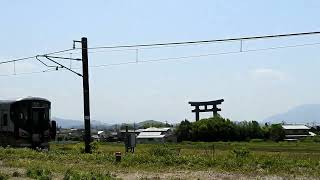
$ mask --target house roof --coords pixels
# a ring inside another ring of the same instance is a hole
[[[152,127],[145,129],[141,132],[166,132],[171,129],[169,128],[161,128]]]
[[[141,132],[137,137],[138,139],[149,138],[162,138],[166,136],[161,134],[163,132]]]
[[[296,130],[294,129],[303,130],[309,130],[310,128],[305,125],[282,125],[282,128],[286,130]]]

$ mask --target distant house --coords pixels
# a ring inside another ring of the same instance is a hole
[[[137,142],[140,143],[158,143],[173,142],[177,142],[177,139],[173,132],[170,128],[161,128],[149,127],[151,128],[143,129],[137,137]]]
[[[282,125],[283,130],[284,128],[285,134],[285,140],[289,140],[288,141],[292,140],[296,140],[307,137],[314,136],[315,136],[315,134],[311,132],[309,127],[305,125]]]
[[[107,137],[106,132],[105,131],[97,130],[93,130],[91,134],[93,135],[91,136],[93,140],[100,141],[105,141]]]

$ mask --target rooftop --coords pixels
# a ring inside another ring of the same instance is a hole
[[[292,130],[296,129],[303,130],[309,130],[310,128],[305,125],[282,125],[282,128],[286,130]]]
[[[166,132],[171,129],[169,128],[159,128],[152,127],[145,129],[141,132]]]
[[[161,135],[161,132],[141,132],[137,137],[138,139],[149,138],[161,138],[165,137],[165,135]]]

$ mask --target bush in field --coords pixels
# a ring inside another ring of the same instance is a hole
[[[320,135],[316,135],[318,136],[314,136],[312,139],[314,143],[315,142],[320,143]]]
[[[250,142],[253,143],[264,142],[264,140],[262,139],[251,139]]]
[[[148,150],[148,151],[150,155],[157,156],[171,156],[176,155],[176,151],[174,149],[170,149],[167,145],[157,145],[152,147]]]
[[[50,171],[46,169],[39,167],[31,167],[27,169],[27,175],[28,177],[40,180],[48,180],[52,179],[52,176]]]
[[[90,143],[91,149],[92,152],[95,153],[101,153],[100,148],[99,142],[95,141],[94,141]]]
[[[20,177],[22,175],[18,172],[16,171],[14,172],[13,172],[12,176],[15,177]]]
[[[245,158],[249,156],[250,152],[247,148],[243,147],[239,148],[232,149],[234,150],[232,152],[236,158]]]
[[[63,179],[66,180],[108,180],[112,179],[112,176],[108,173],[104,174],[98,173],[86,173],[77,171],[69,170],[71,169],[67,170],[65,174]]]
[[[73,147],[73,151],[79,153],[85,153],[85,145],[83,143],[79,143],[74,146]],[[99,142],[95,141],[94,141],[90,143],[91,148],[91,152],[94,153],[101,153],[101,152],[99,148]]]
[[[0,180],[5,180],[9,179],[9,176],[6,174],[0,173]]]

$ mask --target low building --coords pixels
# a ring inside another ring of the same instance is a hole
[[[173,132],[170,128],[161,128],[149,127],[151,128],[143,129],[137,137],[137,142],[140,143],[160,143],[173,142],[177,142],[177,139]]]
[[[311,132],[309,127],[305,125],[282,125],[283,130],[284,128],[285,134],[285,140],[291,141],[289,140],[297,140],[303,138],[309,137],[311,136],[315,136],[315,134]]]

